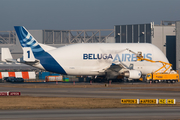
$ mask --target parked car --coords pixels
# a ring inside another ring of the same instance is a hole
[[[6,82],[9,77],[4,77],[3,80],[6,80]]]
[[[15,82],[24,82],[24,79],[22,78],[15,78],[10,81],[12,82],[14,83]]]
[[[6,80],[6,82],[10,82],[17,77],[7,77]]]

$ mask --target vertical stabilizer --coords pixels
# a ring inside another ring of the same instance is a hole
[[[44,52],[43,48],[42,48],[34,37],[27,31],[25,27],[21,26],[16,26],[14,27],[20,42],[21,46],[24,47],[30,47],[34,55],[37,54]]]
[[[27,31],[25,27],[21,26],[14,26],[16,32],[18,37],[23,50],[23,61],[27,62],[26,63],[26,64],[31,63],[34,67],[38,67],[38,68],[53,72],[62,73],[62,74],[66,74],[65,70],[61,67],[61,66],[56,60],[50,53],[49,51],[56,49],[57,48],[46,45],[38,43],[38,41]],[[21,61],[21,59],[18,59],[18,61]],[[39,63],[37,65],[36,61],[37,62]],[[32,64],[32,63],[36,63],[36,64]]]
[[[12,56],[10,52],[9,48],[1,48],[1,61],[6,62],[12,60],[13,60]]]

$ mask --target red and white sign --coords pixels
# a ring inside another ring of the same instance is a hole
[[[14,92],[4,91],[0,91],[0,96],[20,96],[21,94],[21,92]]]
[[[8,96],[8,92],[0,92],[0,96]]]
[[[9,92],[9,96],[20,96],[22,94],[19,92]]]
[[[1,79],[5,77],[20,77],[24,79],[36,79],[36,75],[35,72],[31,71],[33,72],[27,71],[23,72],[0,72],[0,79]]]

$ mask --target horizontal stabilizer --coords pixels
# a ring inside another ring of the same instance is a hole
[[[10,52],[9,48],[1,48],[1,61],[6,62],[16,62],[15,59],[14,61]]]

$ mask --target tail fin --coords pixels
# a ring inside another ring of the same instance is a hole
[[[28,63],[31,62],[35,63],[34,62],[38,61],[39,64],[29,64],[39,68],[42,69],[53,72],[64,74],[66,74],[66,73],[62,67],[60,65],[49,53],[50,49],[51,50],[57,49],[54,47],[50,47],[52,46],[45,45],[38,43],[32,35],[27,31],[25,27],[21,26],[16,26],[14,27],[18,37],[21,45],[23,48],[23,60]],[[21,59],[18,59],[18,61],[21,61]]]
[[[22,47],[30,47],[32,51],[34,54],[44,52],[43,48],[42,48],[32,35],[27,31],[25,27],[21,26],[14,26],[16,32],[19,39],[20,43]]]
[[[10,52],[9,48],[1,48],[1,61],[6,62],[16,62],[16,60],[13,60],[12,56]]]

